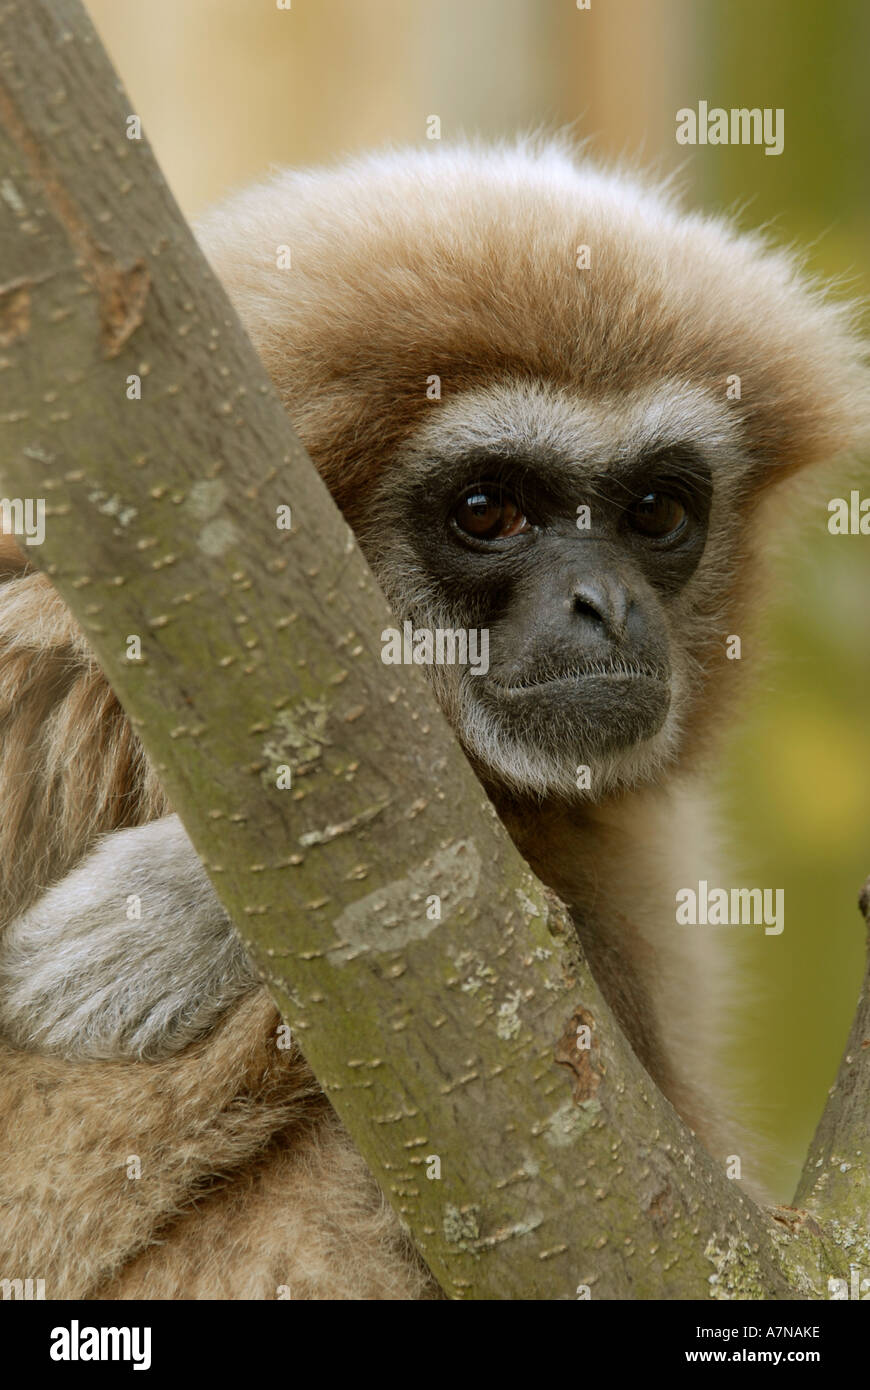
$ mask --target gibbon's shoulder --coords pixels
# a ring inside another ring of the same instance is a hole
[[[117,700],[103,676],[79,626],[45,574],[28,571],[22,557],[17,575],[0,583],[0,913],[0,926],[27,908],[48,884],[68,871],[99,834],[166,813],[166,799]],[[5,557],[14,576],[15,551],[11,545],[0,549],[0,565]]]
[[[685,211],[669,186],[623,170],[604,168],[558,140],[528,139],[491,146],[473,143],[427,149],[400,149],[356,157],[330,168],[277,172],[264,182],[234,194],[201,219],[197,234],[290,409],[338,386],[329,406],[346,406],[364,434],[366,406],[378,409],[420,396],[420,370],[439,373],[455,391],[507,376],[541,379],[589,396],[619,395],[674,381],[724,394],[725,380],[736,374],[744,385],[734,411],[752,454],[780,473],[843,451],[870,433],[867,371],[852,306],[834,299],[802,269],[799,258],[720,216]]]

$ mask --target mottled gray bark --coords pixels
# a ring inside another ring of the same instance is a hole
[[[850,1078],[820,1137],[820,1153],[847,1151],[853,1176],[812,1193],[821,1219],[761,1211],[715,1168],[634,1058],[589,973],[562,907],[534,880],[507,838],[416,670],[382,666],[379,640],[389,614],[359,550],[298,442],[251,346],[171,198],[145,142],[126,138],[131,108],[77,0],[28,0],[0,11],[0,417],[3,496],[48,500],[46,541],[32,551],[76,614],[152,757],[213,879],[325,1089],[445,1290],[453,1296],[571,1298],[582,1284],[596,1297],[826,1297],[826,1278],[849,1264],[824,1204],[843,1187],[836,1221],[866,1187],[866,1162],[858,1154],[869,1057],[857,1036]],[[277,528],[278,508],[292,507],[293,531]],[[141,378],[141,400],[128,399],[130,377]],[[280,767],[292,767],[292,789],[280,789]],[[591,1048],[578,1046],[582,1024],[591,1028]]]
[[[870,972],[870,968],[865,974],[854,1020],[835,1084],[831,1088],[827,1104],[814,1136],[794,1202],[828,1222],[853,1265],[860,1267],[870,1293],[870,1118]],[[869,879],[861,895],[860,905],[866,919],[870,924],[870,883]]]

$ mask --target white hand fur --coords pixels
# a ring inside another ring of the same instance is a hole
[[[32,908],[11,922],[0,936],[0,1035],[16,1047],[73,1058],[157,1060],[174,1054],[211,1029],[231,1003],[258,983],[244,948],[222,906],[177,815],[171,815],[139,827],[117,831],[103,838],[77,868],[49,889]],[[139,898],[141,917],[127,916],[132,898]]]

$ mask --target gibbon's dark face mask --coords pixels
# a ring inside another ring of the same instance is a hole
[[[456,623],[489,629],[489,670],[464,681],[466,699],[478,704],[496,735],[551,754],[607,756],[654,737],[665,721],[671,700],[671,662],[666,611],[697,567],[705,546],[712,491],[710,469],[691,449],[672,448],[579,478],[559,466],[493,456],[464,459],[416,502],[417,524],[412,526],[414,548]]]

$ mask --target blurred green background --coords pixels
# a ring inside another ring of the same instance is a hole
[[[744,225],[771,224],[775,236],[807,246],[810,267],[838,281],[841,294],[865,296],[870,282],[870,87],[866,74],[870,41],[870,5],[854,0],[595,0],[586,12],[572,0],[293,0],[289,12],[263,0],[90,0],[89,7],[183,209],[191,215],[224,192],[261,174],[269,164],[309,164],[385,143],[424,144],[426,116],[440,115],[444,140],[461,132],[497,136],[543,126],[568,126],[600,155],[628,158],[680,176],[692,201],[738,212]],[[870,538],[828,536],[825,503],[857,483],[870,495],[870,470],[865,466],[809,481],[797,524],[783,522],[775,602],[765,601],[764,664],[755,681],[749,713],[722,753],[720,791],[729,884],[785,887],[786,927],[781,938],[737,930],[727,940],[749,983],[734,1020],[728,1061],[748,1119],[770,1142],[769,1179],[779,1199],[787,1201],[842,1050],[861,980],[863,935],[855,899],[870,866],[867,772],[870,761],[868,598],[870,594]],[[677,147],[675,111],[703,99],[716,106],[783,107],[786,145],[780,157],[765,156],[762,147]]]

